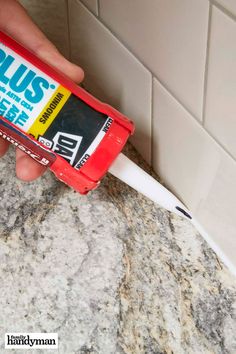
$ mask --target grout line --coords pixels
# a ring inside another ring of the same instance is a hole
[[[215,6],[217,9],[218,7],[218,10],[222,11],[222,12],[233,20],[236,21],[236,15],[231,12],[229,12],[231,11],[227,9],[216,0],[209,0],[211,4]]]
[[[150,159],[151,165],[153,168],[154,158],[154,130],[153,132],[154,124],[154,91],[154,78],[152,74],[151,91],[151,148]]]
[[[103,20],[97,18],[91,10],[79,0],[75,0],[77,1],[98,21],[103,25],[105,29],[109,31],[114,38],[117,39],[124,48],[131,53],[131,54],[146,70],[152,74],[153,78],[153,80],[156,79],[163,87],[176,101],[194,120],[214,141],[218,144],[229,157],[233,159],[234,162],[236,162],[236,159],[230,151],[219,141],[217,137],[216,137],[205,127],[203,127],[202,123],[192,111],[178,98],[176,96],[170,88],[149,68],[146,65],[140,58],[136,56],[136,55],[125,42],[116,35],[103,21]]]
[[[100,0],[96,0],[97,4],[97,15],[100,19]]]
[[[229,155],[229,157],[233,159],[234,162],[236,162],[236,158],[227,148],[227,147],[222,144],[215,135],[211,133],[208,128],[204,127],[203,128],[208,135],[222,148],[227,155]]]
[[[232,153],[219,141],[217,137],[212,134],[208,128],[202,126],[202,122],[197,119],[179,100],[165,87],[157,77],[154,77],[161,85],[174,100],[184,109],[197,124],[198,126],[204,130],[204,132],[208,134],[222,149],[235,163],[236,161],[236,157],[234,157]]]
[[[67,29],[68,35],[67,34],[68,41],[69,59],[71,62],[71,43],[70,28],[70,23],[69,8],[69,1],[71,0],[66,0],[66,4],[67,18]]]
[[[205,129],[206,110],[206,99],[207,93],[208,79],[209,63],[209,59],[210,41],[211,32],[212,16],[212,5],[213,4],[209,3],[209,11],[208,24],[207,37],[206,52],[205,71],[204,78],[203,97],[202,117],[202,124]]]

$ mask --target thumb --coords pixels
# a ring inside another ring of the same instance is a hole
[[[47,41],[46,41],[36,49],[35,54],[47,63],[52,66],[58,70],[64,75],[68,76],[70,79],[79,84],[83,80],[84,76],[84,71],[78,66],[72,63],[60,54],[60,53],[57,49],[51,42]]]

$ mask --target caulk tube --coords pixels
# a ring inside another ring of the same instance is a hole
[[[116,160],[113,163],[109,170],[109,172],[145,196],[150,199],[164,208],[180,216],[190,219],[192,219],[190,212],[186,208],[184,204],[162,185],[152,177],[124,155],[125,154],[120,153]]]
[[[63,74],[50,66],[13,39],[0,31],[0,135],[40,163],[48,161],[47,165],[58,179],[70,186],[80,193],[85,194],[89,191],[96,188],[114,160],[123,148],[127,140],[134,130],[134,124],[126,117],[112,107],[98,100],[73,82]]]

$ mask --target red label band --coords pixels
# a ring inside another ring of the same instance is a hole
[[[56,160],[56,156],[52,153],[47,150],[38,143],[29,137],[9,123],[2,117],[0,117],[0,137],[9,142],[15,146],[35,160],[41,164],[48,167]]]

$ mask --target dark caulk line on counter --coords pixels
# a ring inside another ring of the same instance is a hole
[[[192,217],[183,209],[177,206],[176,205],[176,209],[182,213],[187,217],[190,219],[192,219]]]

